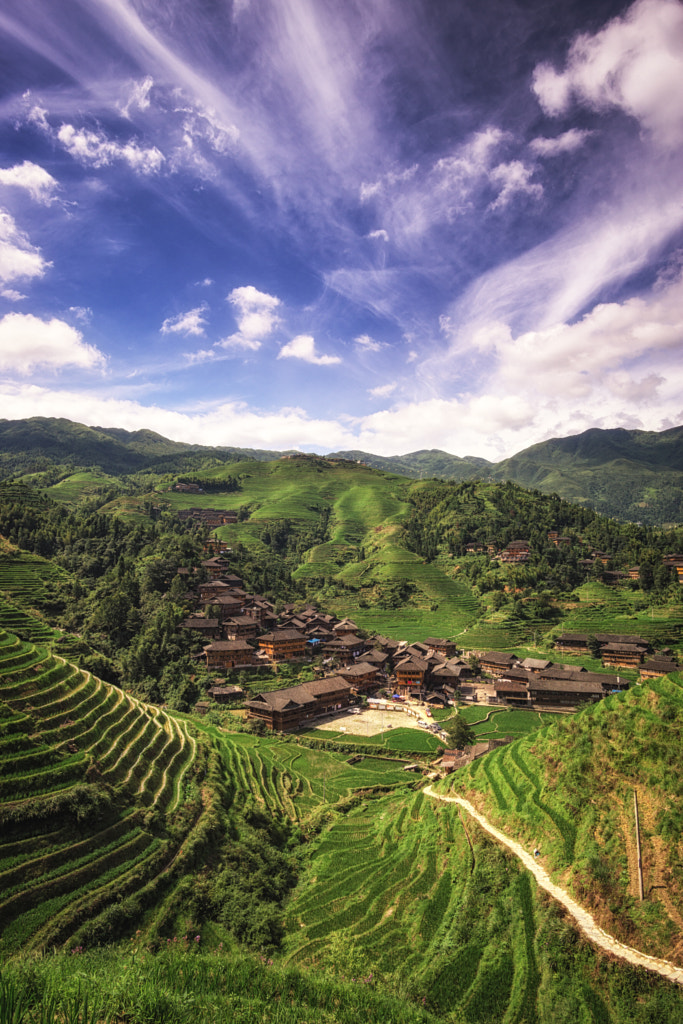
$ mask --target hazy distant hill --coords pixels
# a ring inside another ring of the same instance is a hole
[[[464,480],[487,477],[496,466],[484,459],[470,456],[461,458],[437,449],[423,450],[400,456],[379,456],[360,451],[341,451],[332,453],[331,457],[345,458],[355,461],[360,461],[374,468],[415,478],[425,478],[438,477],[451,480]]]
[[[190,456],[190,463],[197,461],[196,457],[207,458],[216,457],[221,461],[235,461],[242,458],[265,460],[281,458],[282,452],[229,447],[213,447],[172,441],[150,430],[128,431],[116,428],[90,427],[65,419],[35,417],[24,420],[0,420],[0,476],[39,471],[51,465],[60,465],[84,467],[94,465],[101,467],[104,472],[116,475],[135,472],[144,469],[161,472],[185,469]]]
[[[417,479],[437,477],[448,480],[489,479],[508,480],[590,506],[607,515],[652,524],[683,521],[683,426],[660,432],[619,429],[591,429],[580,434],[541,442],[497,464],[474,456],[458,457],[439,450],[421,450],[403,455],[386,457],[355,450],[332,453],[332,457],[360,461],[371,467]],[[0,420],[0,478],[42,471],[54,466],[79,467],[99,466],[107,474],[119,475],[144,470],[160,473],[181,472],[244,459],[268,461],[279,459],[285,452],[224,446],[197,445],[171,441],[147,429],[133,432],[114,428],[92,428],[68,420],[37,417],[18,421]]]

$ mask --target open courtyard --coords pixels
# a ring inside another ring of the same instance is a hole
[[[428,731],[422,726],[418,725],[418,719],[401,707],[393,707],[387,710],[364,709],[357,713],[341,712],[316,723],[316,729],[334,732],[346,731],[349,735],[366,736],[372,736],[383,732],[391,728],[413,728],[422,732]],[[425,716],[421,719],[431,723],[432,719]]]

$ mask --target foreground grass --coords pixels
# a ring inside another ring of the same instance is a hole
[[[219,949],[203,953],[194,935],[169,942],[169,947],[154,953],[135,944],[128,948],[111,948],[84,953],[80,950],[6,965],[0,976],[0,1021],[4,1024],[46,1024],[55,1020],[79,1024],[124,1022],[128,1024],[259,1024],[266,1021],[281,1024],[357,1024],[362,1021],[386,1024],[423,1024],[437,1019],[432,1014],[362,980],[345,982],[322,973],[274,964],[272,959]]]

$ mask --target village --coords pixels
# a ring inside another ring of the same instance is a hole
[[[453,639],[432,637],[420,642],[399,641],[382,635],[362,636],[351,618],[339,619],[312,606],[286,605],[277,613],[274,605],[262,596],[245,591],[242,578],[232,573],[225,551],[202,561],[200,576],[205,581],[194,584],[189,569],[179,569],[189,584],[185,599],[193,610],[180,626],[197,634],[204,642],[196,656],[215,678],[205,701],[200,701],[196,710],[201,713],[213,703],[226,704],[242,701],[249,719],[260,720],[268,731],[287,732],[298,730],[335,713],[371,706],[381,699],[386,707],[405,707],[428,729],[432,707],[456,706],[459,701],[535,709],[567,711],[629,687],[630,680],[612,672],[591,672],[580,666],[531,657],[521,659],[508,652],[459,649]],[[679,668],[669,649],[654,651],[648,640],[635,635],[566,633],[554,642],[558,654],[598,656],[604,668],[637,670],[640,680],[662,676]],[[250,695],[226,678],[243,671],[256,678],[261,671],[271,676],[280,664],[310,665],[318,678],[280,689],[250,685]]]

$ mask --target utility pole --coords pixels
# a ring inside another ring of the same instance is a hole
[[[644,894],[641,849],[639,827],[638,802],[637,797],[637,790],[634,788],[634,805],[635,827],[636,838],[637,860],[639,887],[639,898],[641,902],[644,900]]]

